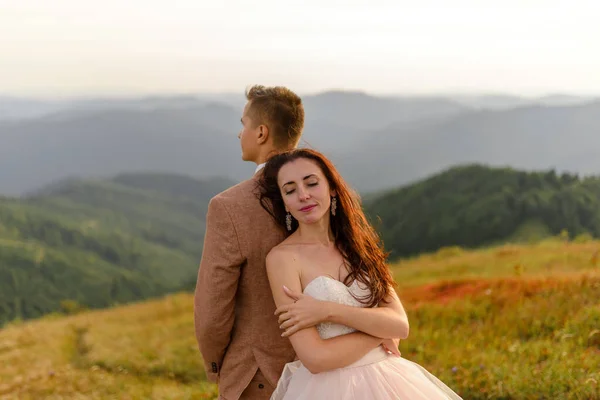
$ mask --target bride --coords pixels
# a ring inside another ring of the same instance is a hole
[[[364,216],[358,197],[353,194],[330,161],[318,152],[308,149],[295,149],[275,156],[266,163],[260,185],[261,203],[290,235],[267,255],[266,263],[269,280],[276,305],[283,336],[288,336],[299,360],[286,364],[271,400],[425,399],[461,399],[458,395],[420,365],[402,358],[398,350],[398,342],[409,335],[409,325],[405,311],[394,289],[395,283],[385,261],[386,257],[376,233]]]

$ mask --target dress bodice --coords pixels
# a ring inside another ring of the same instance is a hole
[[[323,275],[314,279],[306,285],[303,293],[312,297],[318,300],[329,301],[350,306],[361,307],[367,306],[358,300],[371,293],[367,286],[355,280],[349,287],[342,282],[328,276]],[[316,327],[321,338],[326,339],[357,331],[353,328],[338,324],[328,322],[324,322],[317,325]]]

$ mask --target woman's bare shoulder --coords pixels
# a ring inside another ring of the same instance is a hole
[[[295,239],[288,237],[282,242],[271,249],[266,258],[267,264],[267,268],[271,265],[275,264],[280,265],[289,265],[296,264],[300,259],[300,245],[293,240]]]

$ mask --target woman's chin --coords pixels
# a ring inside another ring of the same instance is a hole
[[[308,215],[303,218],[303,223],[309,225],[315,224],[320,222],[323,218],[322,216],[316,216],[318,215],[312,216],[314,215]]]

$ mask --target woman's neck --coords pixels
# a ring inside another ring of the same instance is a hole
[[[335,243],[335,239],[331,229],[330,222],[328,217],[324,217],[318,222],[311,224],[300,224],[298,228],[298,239],[303,243],[320,244],[327,247],[331,246]]]

